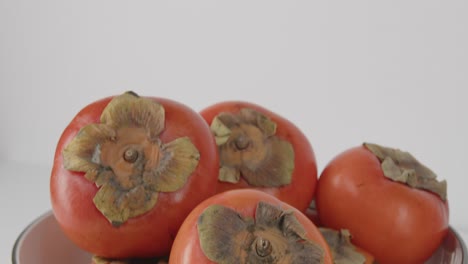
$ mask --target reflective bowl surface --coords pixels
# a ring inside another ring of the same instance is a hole
[[[36,219],[28,226],[22,232],[17,239],[13,248],[12,255],[12,264],[61,264],[65,263],[72,264],[89,264],[91,261],[91,254],[80,249],[73,244],[63,233],[59,227],[53,213],[49,211]],[[451,227],[449,232],[440,247],[425,264],[468,264],[468,255],[466,245],[457,232]]]

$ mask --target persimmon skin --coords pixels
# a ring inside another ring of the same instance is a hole
[[[353,243],[373,255],[378,262],[384,264],[398,263],[403,264],[413,264],[422,263],[431,256],[440,244],[448,231],[449,217],[449,210],[448,203],[436,195],[427,191],[412,188],[404,184],[392,181],[385,177],[381,168],[380,161],[367,149],[363,146],[357,146],[342,152],[329,162],[320,175],[317,187],[316,200],[317,211],[320,223],[327,227],[338,229],[348,229],[353,235]]]
[[[217,193],[235,189],[251,188],[263,191],[278,198],[283,201],[297,208],[302,212],[305,212],[314,197],[316,188],[318,174],[316,158],[313,147],[310,141],[297,125],[286,118],[260,105],[251,102],[243,101],[222,101],[209,106],[201,110],[200,114],[210,126],[215,117],[222,112],[237,114],[243,108],[249,108],[257,111],[265,115],[277,124],[276,136],[291,143],[293,147],[295,155],[294,166],[291,183],[287,185],[278,187],[259,187],[250,185],[245,179],[241,178],[238,183],[230,183],[218,181],[217,186]]]
[[[222,205],[233,209],[243,216],[254,217],[257,204],[261,201],[269,203],[276,206],[280,206],[282,210],[286,210],[293,211],[299,222],[305,229],[307,233],[307,237],[319,245],[324,250],[324,264],[333,264],[330,250],[328,245],[315,224],[311,221],[301,212],[297,209],[273,196],[261,191],[253,189],[235,189],[214,195],[198,205],[189,215],[185,220],[180,229],[174,241],[169,260],[169,264],[187,264],[191,263],[204,264],[214,264],[204,254],[201,248],[197,228],[197,222],[200,215],[206,208],[213,204]]]
[[[69,239],[82,249],[99,256],[112,259],[129,258],[142,258],[168,255],[174,238],[184,219],[197,204],[213,194],[218,171],[216,146],[208,126],[198,113],[182,103],[165,98],[147,97],[161,104],[165,109],[165,129],[160,135],[161,142],[169,142],[177,138],[188,136],[200,153],[200,160],[195,170],[188,179],[183,188],[173,192],[160,193],[155,207],[145,214],[132,218],[117,228],[112,225],[94,205],[93,198],[98,190],[95,184],[83,177],[84,173],[66,170],[63,165],[62,151],[84,125],[100,122],[100,115],[114,96],[92,102],[79,111],[64,130],[57,144],[50,182],[50,193],[52,208],[59,225]]]

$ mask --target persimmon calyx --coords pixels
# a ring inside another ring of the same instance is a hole
[[[351,236],[350,231],[346,229],[336,230],[328,228],[323,227],[319,227],[319,230],[323,236],[330,248],[332,255],[334,264],[365,264],[366,260],[365,256],[357,251],[355,246],[351,243]]]
[[[255,214],[255,219],[244,217],[232,209],[221,205],[211,205],[205,209],[198,219],[197,226],[201,248],[207,258],[217,263],[324,263],[324,250],[317,244],[306,237],[306,232],[292,212],[283,210],[266,202],[258,202]]]
[[[381,167],[385,176],[391,180],[403,183],[413,188],[421,189],[429,191],[439,196],[444,202],[447,197],[447,183],[445,180],[441,181],[437,181],[437,176],[434,172],[424,165],[420,163],[417,159],[408,152],[402,151],[398,149],[391,148],[369,143],[362,144],[377,157],[381,163]]]
[[[95,183],[99,188],[93,200],[97,208],[113,225],[118,226],[130,219],[150,211],[156,204],[159,192],[173,192],[183,187],[189,177],[193,172],[198,164],[200,153],[188,137],[181,137],[167,143],[161,142],[159,135],[164,131],[165,117],[165,111],[162,105],[150,99],[139,97],[136,93],[128,92],[112,99],[103,111],[101,115],[100,123],[85,125],[62,151],[64,168],[72,171],[85,172],[85,178]]]
[[[252,109],[247,108],[243,108],[236,114],[223,112],[216,116],[211,123],[211,130],[214,135],[220,154],[220,163],[219,180],[223,182],[237,183],[242,176],[251,186],[266,187],[277,187],[287,185],[291,183],[294,166],[294,150],[291,143],[276,136],[276,123],[261,113]]]

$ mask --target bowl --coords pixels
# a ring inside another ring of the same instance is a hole
[[[74,245],[64,234],[61,230],[52,212],[48,211],[36,219],[24,229],[15,242],[12,253],[12,264],[61,264],[65,263],[72,264],[87,264],[91,263],[92,255]],[[466,246],[459,234],[450,226],[447,236],[437,250],[425,264],[468,264],[468,254]]]
[[[61,264],[65,263],[74,264],[87,264],[91,263],[92,255],[89,253],[80,249],[67,238],[60,228],[52,212],[49,211],[40,216],[27,226],[18,237],[14,245],[12,253],[12,264],[43,264],[47,263],[52,264]]]

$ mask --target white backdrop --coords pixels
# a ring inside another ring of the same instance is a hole
[[[164,97],[179,101],[198,111],[213,103],[224,100],[246,100],[265,106],[296,123],[309,138],[314,148],[320,171],[334,155],[348,148],[368,141],[409,151],[449,183],[450,221],[458,229],[468,229],[467,197],[468,103],[468,1],[344,1],[340,3],[320,1],[122,1],[0,0],[0,125],[0,160],[51,167],[56,142],[65,126],[80,109],[94,100],[132,90],[142,95]],[[30,175],[48,181],[49,174]]]

